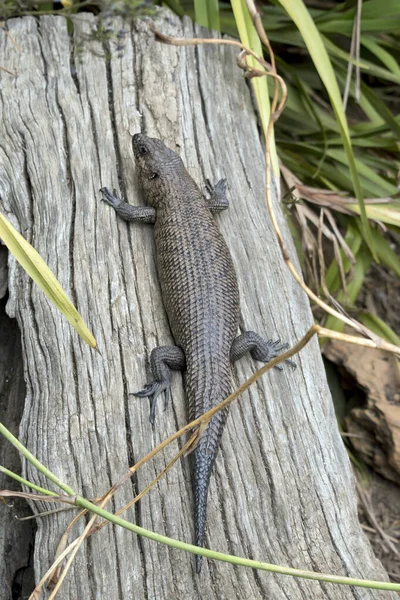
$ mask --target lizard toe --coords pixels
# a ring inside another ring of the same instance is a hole
[[[151,399],[150,417],[149,418],[151,424],[154,425],[156,403],[159,396],[164,390],[166,395],[165,400],[165,409],[167,408],[169,400],[170,392],[170,383],[168,380],[162,381],[155,380],[155,381],[145,385],[143,389],[136,392],[131,393],[130,395],[143,398],[146,397],[150,397]]]
[[[118,207],[120,205],[121,201],[116,192],[114,189],[114,193],[112,193],[110,191],[107,187],[105,187],[98,190],[102,193],[103,197],[100,199],[103,201],[114,208]]]

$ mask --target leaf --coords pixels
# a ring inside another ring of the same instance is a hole
[[[92,348],[96,348],[96,341],[76,309],[47,265],[38,253],[11,224],[1,213],[0,215],[0,237],[8,248],[28,274],[66,318],[75,329],[85,342],[89,344]]]
[[[366,208],[367,212],[369,218],[376,221],[385,223],[389,225],[400,227],[400,207],[399,203],[391,202],[393,203],[381,204],[368,204]],[[350,207],[356,212],[358,212],[358,206],[354,204]]]

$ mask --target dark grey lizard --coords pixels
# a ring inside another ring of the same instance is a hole
[[[256,333],[249,331],[237,336],[240,306],[237,280],[230,253],[211,213],[229,208],[225,193],[226,181],[221,179],[211,192],[211,197],[206,199],[186,169],[180,157],[159,140],[141,134],[133,135],[132,142],[139,182],[149,206],[133,206],[119,199],[115,191],[112,195],[107,188],[102,188],[103,198],[124,220],[154,223],[157,268],[165,307],[176,346],[160,346],[152,350],[150,360],[154,381],[134,395],[151,398],[150,422],[154,422],[156,399],[164,390],[168,404],[171,380],[171,370],[186,370],[186,391],[189,407],[189,420],[195,419],[222,401],[231,391],[231,364],[248,352],[258,361],[268,362],[287,346],[279,342],[265,341]],[[207,497],[210,477],[228,412],[226,408],[216,414],[205,429],[194,452],[195,544],[202,547],[204,543]],[[201,557],[196,555],[196,572],[201,572]]]

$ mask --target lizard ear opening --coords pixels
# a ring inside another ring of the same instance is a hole
[[[155,179],[158,177],[158,173],[153,172],[149,177],[150,180]]]
[[[144,146],[142,145],[138,147],[139,154],[143,156],[143,155],[147,154],[147,148]]]

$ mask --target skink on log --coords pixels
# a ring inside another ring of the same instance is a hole
[[[231,391],[231,364],[248,352],[258,361],[268,362],[287,346],[279,342],[265,341],[255,332],[248,331],[237,336],[240,306],[237,280],[229,250],[211,214],[229,208],[225,193],[226,181],[221,179],[211,191],[210,198],[206,199],[186,169],[180,157],[160,141],[142,134],[135,134],[132,142],[139,182],[144,192],[148,206],[132,206],[102,187],[103,200],[113,207],[119,216],[126,220],[154,224],[156,248],[156,260],[163,300],[176,346],[159,346],[151,351],[150,362],[154,380],[134,395],[151,398],[150,422],[154,422],[156,402],[159,395],[164,391],[168,403],[171,381],[171,370],[186,370],[186,389],[190,420],[197,418],[223,400]],[[228,413],[226,409],[216,414],[209,423],[192,455],[194,463],[195,544],[202,547],[204,543],[207,499],[210,476]],[[196,572],[201,572],[201,557],[196,555]]]

